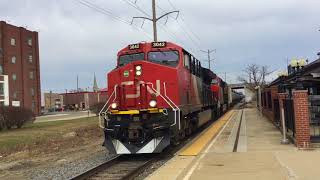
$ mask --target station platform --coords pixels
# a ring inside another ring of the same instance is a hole
[[[153,173],[146,178],[150,180],[179,179],[186,180],[190,179],[195,180],[203,179],[232,180],[236,179],[239,180],[281,180],[302,179],[311,180],[320,178],[320,172],[314,167],[314,163],[320,160],[320,150],[305,151],[299,150],[292,144],[284,145],[280,143],[282,135],[278,129],[268,120],[264,117],[260,116],[258,112],[255,108],[245,108],[243,109],[236,109],[232,110],[227,113],[203,132],[196,138],[182,149],[169,161]]]

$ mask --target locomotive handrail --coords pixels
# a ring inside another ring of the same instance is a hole
[[[164,99],[169,106],[173,109],[175,116],[175,120],[173,124],[170,126],[172,126],[176,125],[177,121],[177,116],[176,114],[178,113],[176,113],[178,109],[179,115],[179,122],[178,120],[179,124],[178,122],[179,131],[181,129],[180,118],[180,110],[178,106],[174,103],[173,102],[170,98],[166,96],[166,98],[159,92],[155,89],[154,90],[153,83],[148,82],[150,83],[145,83],[148,87],[148,84],[152,84],[151,85],[152,90],[156,92],[159,96],[160,94],[160,97]],[[174,107],[170,104],[172,103],[175,107]],[[166,90],[165,91],[165,96],[166,94]],[[163,88],[166,89],[165,87]]]
[[[178,120],[179,124],[178,127],[179,125],[179,131],[181,128],[181,124],[180,119],[181,121],[180,111],[181,111],[179,107],[167,96],[166,91],[166,84],[164,81],[163,85],[164,83],[164,94],[167,99],[168,97],[168,99],[175,107],[176,105],[176,109],[177,108],[179,112],[178,117],[179,115],[179,122]],[[175,123],[170,126],[174,126],[176,124],[176,120]]]
[[[101,110],[100,109],[99,116],[99,127],[103,129],[106,127],[102,124],[101,117],[102,112],[105,119],[106,116],[106,112],[110,109],[111,104],[109,105],[107,109],[103,112],[104,108],[105,109],[112,97],[114,94],[114,99],[112,101],[114,102],[116,98],[116,92],[117,84],[116,86],[115,84],[114,89],[112,93],[107,101]],[[108,126],[108,121],[107,124]]]

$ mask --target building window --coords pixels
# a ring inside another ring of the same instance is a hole
[[[12,80],[14,80],[14,82],[17,78],[16,74],[12,74]]]
[[[28,38],[27,43],[29,46],[32,46],[32,38],[30,38],[32,37]]]
[[[12,64],[15,64],[16,62],[16,56],[12,56],[11,60]]]
[[[35,101],[32,101],[32,108],[31,106],[33,113],[35,110]]]
[[[30,89],[31,93],[31,96],[34,96],[35,94],[34,88],[32,88]]]
[[[34,78],[34,72],[32,71],[30,72],[29,73],[29,77],[32,81]]]
[[[16,41],[15,38],[11,38],[11,41],[10,42],[12,46],[15,46],[16,45]]]
[[[4,83],[0,83],[0,96],[4,96]]]
[[[0,107],[3,106],[4,106],[4,101],[0,101]]]
[[[3,75],[3,67],[4,66],[0,65],[0,75]]]
[[[13,98],[16,99],[17,97],[17,92],[14,92],[13,94]]]
[[[34,56],[30,55],[28,57],[29,62],[32,63],[33,61],[33,57]]]

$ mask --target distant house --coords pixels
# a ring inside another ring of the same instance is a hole
[[[103,103],[107,101],[107,89],[102,89],[96,92],[89,92],[87,91],[77,92],[63,93],[59,95],[63,96],[63,104],[66,110],[85,110],[89,109],[92,105],[99,103]]]
[[[64,101],[63,100],[63,96],[57,93],[53,93],[51,92],[49,93],[44,93],[45,106],[44,107],[45,111],[59,111],[63,110],[63,105]]]

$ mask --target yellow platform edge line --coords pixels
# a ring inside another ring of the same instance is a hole
[[[181,152],[179,155],[180,156],[197,156],[203,149],[219,132],[223,127],[230,119],[233,115],[234,114],[234,110],[231,110],[221,117],[215,122],[202,134],[192,143],[183,150]]]

